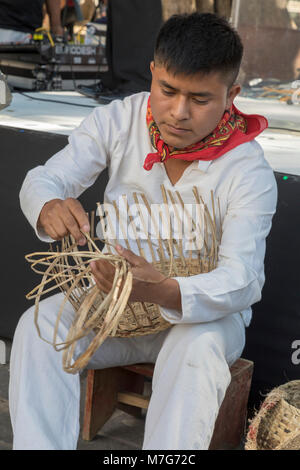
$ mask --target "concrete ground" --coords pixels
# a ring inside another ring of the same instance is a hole
[[[135,418],[119,410],[118,409],[92,441],[84,441],[80,435],[78,443],[78,450],[137,450],[142,448],[144,429],[144,418]],[[12,450],[13,436],[9,413],[8,396],[9,370],[9,361],[5,364],[0,364],[0,450]],[[81,424],[83,415],[86,380],[86,374],[82,374],[81,381],[81,387],[82,391],[81,396]],[[11,345],[10,341],[5,340],[8,359]]]

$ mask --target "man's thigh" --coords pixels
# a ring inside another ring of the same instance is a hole
[[[88,363],[87,368],[99,369],[116,366],[147,362],[156,363],[158,356],[160,364],[167,363],[169,355],[186,356],[188,351],[192,361],[201,360],[201,355],[205,353],[210,346],[217,347],[230,366],[240,355],[244,347],[245,339],[245,327],[240,314],[233,314],[217,321],[198,324],[177,324],[168,329],[155,334],[127,338],[117,337],[108,337],[95,352]],[[40,302],[39,309],[38,322],[42,337],[52,342],[55,328],[57,328],[56,343],[63,343],[66,339],[68,331],[75,317],[75,311],[70,303],[66,302],[62,310],[61,309],[65,296],[60,293],[47,298]],[[78,359],[86,350],[94,337],[95,333],[91,333],[77,341],[74,355],[74,359]],[[61,315],[57,324],[58,313],[61,311]],[[33,317],[34,307],[31,312]],[[155,368],[160,368],[158,363]]]
[[[245,326],[241,315],[237,313],[212,322],[208,322],[196,324],[177,324],[172,327],[162,346],[157,359],[154,374],[154,383],[159,375],[167,368],[173,367],[179,369],[186,364],[195,368],[201,368],[208,360],[212,361],[216,358],[230,367],[241,355],[245,344]]]
[[[99,369],[118,366],[127,365],[138,363],[155,363],[164,341],[169,332],[169,329],[153,334],[127,338],[117,337],[108,337],[97,350],[89,362],[87,368],[91,369],[92,368]]]

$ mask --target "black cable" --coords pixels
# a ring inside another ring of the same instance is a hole
[[[77,86],[73,67],[73,63],[71,62],[70,64],[72,80],[73,81],[74,91],[77,91],[78,93],[82,93],[80,89],[80,86],[86,86],[87,88],[90,86],[95,86],[101,81],[100,78],[100,72],[101,64],[98,64],[98,70],[95,71],[94,84],[95,85],[84,85],[80,83]],[[92,79],[93,78],[89,79],[92,80]]]
[[[73,64],[72,60],[73,58],[71,57],[70,67],[71,71],[71,75],[73,83],[74,89],[76,92],[78,89],[76,82],[74,73],[73,68]]]
[[[95,106],[79,104],[76,103],[66,102],[58,100],[46,99],[38,98],[30,96],[23,92],[19,91],[13,91],[20,94],[28,98],[33,100],[49,102],[54,103],[70,105],[83,107],[86,108],[90,108],[94,109],[95,107]]]

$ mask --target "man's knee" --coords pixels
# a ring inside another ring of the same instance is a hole
[[[205,368],[207,369],[211,367],[217,368],[226,375],[228,368],[225,353],[224,343],[218,331],[212,325],[206,324],[178,324],[173,327],[168,337],[169,345],[169,350],[177,350],[179,358],[188,366],[198,368]]]
[[[21,315],[21,316],[18,321],[16,329],[16,332],[21,330],[23,334],[27,332],[29,332],[35,329],[34,320],[34,305],[30,307]]]
[[[212,324],[205,323],[199,324],[180,324],[174,325],[170,334],[170,339],[178,343],[182,346],[185,345],[187,351],[193,352],[194,350],[198,351],[211,349],[218,341],[218,334],[215,330]]]

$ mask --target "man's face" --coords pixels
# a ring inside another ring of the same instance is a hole
[[[151,106],[154,119],[160,131],[162,138],[170,147],[183,148],[193,144],[199,141],[211,133],[215,128],[224,114],[224,111],[230,107],[235,97],[240,91],[240,85],[233,85],[230,90],[224,81],[221,80],[219,73],[215,72],[208,75],[197,74],[190,76],[182,74],[174,75],[170,73],[162,66],[156,65],[152,62],[150,67],[152,74],[151,97]]]

